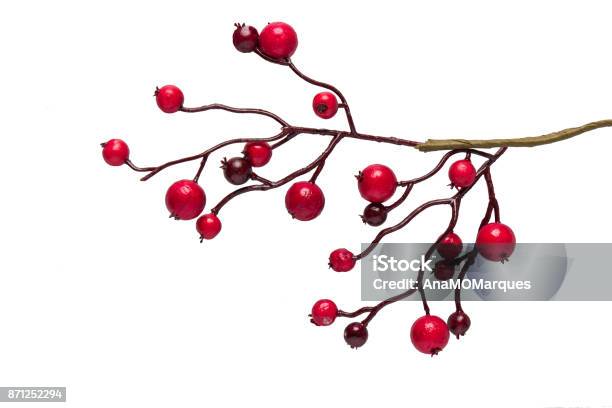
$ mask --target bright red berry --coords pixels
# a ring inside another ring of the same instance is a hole
[[[474,181],[476,177],[476,170],[471,161],[466,159],[467,160],[460,160],[455,162],[450,166],[448,175],[451,182],[453,186],[461,188],[467,187],[471,185]]]
[[[362,216],[361,217],[364,223],[366,223],[371,226],[379,226],[383,224],[386,220],[387,216],[387,210],[385,206],[379,203],[369,203],[365,208]]]
[[[374,164],[368,166],[356,176],[358,181],[358,186],[361,196],[365,199],[374,203],[381,203],[392,197],[397,187],[397,179],[393,171],[387,166],[380,164]]]
[[[221,222],[217,216],[213,213],[209,213],[201,216],[197,219],[196,224],[196,229],[200,235],[201,241],[205,239],[208,240],[215,238],[221,230],[222,226]]]
[[[329,92],[320,92],[314,96],[312,104],[314,112],[317,116],[323,119],[329,119],[333,117],[337,113],[338,109],[338,102],[336,97],[333,93]]]
[[[337,306],[333,301],[326,299],[319,300],[313,305],[311,313],[311,320],[315,325],[320,326],[327,326],[332,324],[337,316],[338,310]]]
[[[259,47],[264,54],[274,59],[285,59],[291,57],[294,53],[298,45],[298,39],[295,30],[289,25],[283,22],[274,22],[268,24],[262,31],[259,37]]]
[[[434,275],[437,279],[441,281],[445,281],[451,279],[455,272],[455,268],[454,264],[448,261],[444,260],[436,263],[434,270]]]
[[[221,166],[226,180],[235,185],[240,185],[245,183],[251,178],[252,172],[252,168],[250,162],[245,159],[241,157],[235,157],[228,160],[224,159]]]
[[[270,160],[272,156],[272,149],[270,145],[266,142],[262,141],[247,142],[244,148],[243,153],[246,159],[250,162],[253,167],[261,167],[267,164]]]
[[[258,32],[254,27],[236,23],[235,26],[236,28],[233,34],[233,43],[236,49],[241,52],[246,53],[254,51],[256,49],[258,42]]]
[[[417,319],[412,325],[410,334],[413,345],[422,353],[434,355],[443,350],[447,344],[450,336],[447,324],[439,317],[431,315],[426,315]]]
[[[189,220],[197,217],[203,211],[206,201],[205,191],[195,182],[191,180],[180,180],[171,185],[168,189],[165,198],[166,206],[170,212],[172,217],[182,220]]]
[[[511,256],[514,251],[516,244],[516,239],[514,233],[511,228],[504,224],[500,223],[491,223],[486,225],[485,225],[479,230],[476,241],[476,245],[479,252],[483,257],[491,261],[497,262],[500,261],[504,262]]]
[[[461,310],[458,310],[450,315],[447,321],[448,326],[450,331],[459,339],[459,337],[465,335],[471,324],[470,317]]]
[[[353,253],[348,250],[344,248],[334,250],[330,255],[329,260],[329,265],[334,271],[339,272],[346,272],[352,270],[356,263]]]
[[[301,181],[293,184],[286,193],[285,199],[285,203],[287,210],[291,215],[292,217],[301,221],[308,221],[317,217],[323,210],[325,203],[324,195],[321,189],[315,184],[310,182]]]
[[[178,111],[183,106],[184,100],[184,96],[181,90],[177,87],[173,85],[167,85],[156,89],[155,93],[156,101],[158,106],[163,112],[168,113],[173,113]]]
[[[461,253],[463,248],[463,244],[461,239],[456,233],[450,232],[443,237],[439,243],[437,249],[438,253],[444,258],[450,260],[454,259]]]
[[[368,332],[366,327],[363,323],[357,322],[353,322],[346,326],[344,333],[344,338],[347,344],[352,348],[358,348],[364,345],[368,338]]]
[[[114,166],[119,166],[123,164],[128,160],[129,156],[129,147],[123,140],[119,139],[113,139],[101,144],[103,148],[102,153],[103,157],[107,164]]]

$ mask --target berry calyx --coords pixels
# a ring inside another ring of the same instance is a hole
[[[124,164],[129,158],[129,147],[123,140],[119,139],[112,139],[100,145],[103,147],[102,152],[102,156],[106,163],[112,166],[119,166]]]
[[[270,145],[266,142],[262,141],[247,142],[244,148],[243,153],[246,159],[250,162],[253,167],[261,167],[267,164],[270,160],[272,156],[272,149]]]
[[[440,317],[431,315],[426,315],[417,319],[412,325],[410,334],[411,340],[416,349],[421,352],[426,354],[435,355],[442,351],[447,344],[450,336],[448,326]]]
[[[437,248],[438,253],[444,258],[448,260],[451,260],[455,258],[461,253],[463,248],[463,244],[461,239],[456,233],[450,232],[443,237],[440,241]]]
[[[296,32],[290,25],[283,22],[274,22],[268,24],[262,31],[259,37],[259,47],[264,54],[273,59],[287,59],[293,55],[298,45],[298,40]]]
[[[329,267],[338,272],[346,272],[352,270],[356,263],[356,261],[352,252],[344,248],[340,248],[332,251],[329,257]]]
[[[434,275],[437,279],[441,281],[445,281],[451,279],[455,272],[455,267],[453,263],[445,260],[436,263],[434,270]]]
[[[311,312],[311,322],[318,326],[327,326],[332,324],[335,320],[337,316],[338,310],[336,304],[332,301],[328,299],[321,299],[316,302],[313,306]]]
[[[209,213],[201,216],[197,219],[196,224],[196,229],[200,235],[201,242],[204,240],[209,240],[215,238],[221,230],[222,226],[221,222],[217,216],[213,213]]]
[[[224,176],[229,183],[236,185],[240,185],[246,183],[251,177],[252,172],[252,168],[250,162],[244,158],[240,157],[235,157],[228,160],[227,159],[223,159],[221,168],[223,169]]]
[[[321,189],[315,184],[310,182],[301,181],[293,184],[288,190],[285,197],[285,205],[287,210],[292,217],[301,221],[308,221],[317,217],[323,210],[325,203],[324,195]]]
[[[363,323],[357,322],[353,322],[346,326],[344,333],[344,338],[347,344],[352,348],[358,348],[364,345],[368,338],[368,332],[366,327]]]
[[[381,203],[393,196],[397,187],[397,179],[393,171],[387,166],[380,164],[374,164],[368,166],[356,176],[360,193],[363,198],[373,203]]]
[[[173,113],[178,111],[182,108],[184,101],[184,96],[181,90],[177,87],[173,85],[167,85],[157,88],[154,94],[158,106],[163,112],[168,113]]]
[[[466,159],[464,160],[459,160],[455,162],[450,166],[448,174],[449,178],[451,182],[451,186],[462,188],[470,186],[474,181],[476,177],[476,170],[471,161]]]
[[[204,209],[206,201],[205,193],[201,186],[192,180],[179,180],[171,185],[166,192],[165,200],[166,206],[173,218],[180,220],[189,220],[197,217]]]
[[[361,217],[363,222],[371,226],[379,226],[383,224],[386,220],[387,216],[387,210],[385,206],[379,203],[369,203],[365,208],[363,214]]]
[[[336,97],[333,93],[329,92],[319,92],[313,99],[312,106],[315,114],[319,117],[323,119],[329,119],[333,117],[337,113],[338,109],[338,102]]]
[[[460,336],[465,335],[471,324],[470,317],[461,310],[458,310],[450,315],[447,321],[447,324],[450,331],[455,335],[458,340]]]
[[[512,229],[506,225],[501,223],[491,223],[486,225],[485,225],[479,230],[476,241],[476,246],[480,254],[485,258],[491,261],[498,262],[505,262],[513,254],[516,244],[516,240],[515,235]]]
[[[236,23],[235,25],[236,29],[234,30],[232,38],[234,47],[239,51],[245,53],[251,52],[255,50],[257,46],[259,36],[257,31],[254,27],[243,24]]]

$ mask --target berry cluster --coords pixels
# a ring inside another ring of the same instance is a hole
[[[451,221],[425,255],[428,260],[436,250],[442,259],[436,263],[433,275],[440,280],[457,279],[461,280],[479,255],[492,262],[505,262],[513,253],[517,241],[512,229],[500,221],[500,212],[493,185],[490,167],[502,156],[509,146],[534,146],[560,141],[597,128],[612,126],[612,120],[604,120],[536,137],[486,140],[434,139],[418,142],[395,137],[377,136],[358,132],[345,97],[335,86],[310,78],[297,68],[291,59],[298,46],[297,34],[290,25],[276,21],[265,26],[261,33],[252,26],[236,23],[232,40],[236,49],[243,53],[254,53],[266,61],[287,67],[305,82],[325,90],[314,95],[312,103],[313,114],[322,119],[330,119],[343,110],[349,130],[338,130],[293,126],[277,114],[261,109],[240,108],[219,104],[211,104],[192,108],[184,106],[184,94],[177,86],[167,85],[155,90],[155,100],[160,110],[169,114],[179,112],[190,113],[218,110],[239,114],[251,114],[269,118],[280,125],[280,133],[266,138],[240,138],[224,141],[198,154],[170,161],[159,166],[139,167],[132,163],[128,146],[123,140],[112,139],[102,145],[102,157],[111,166],[127,165],[133,171],[146,173],[141,180],[147,180],[167,168],[178,164],[199,160],[200,164],[193,178],[176,181],[166,190],[165,203],[171,218],[178,220],[194,220],[201,241],[215,238],[223,227],[218,213],[228,202],[240,195],[253,191],[266,191],[292,183],[286,191],[285,206],[291,217],[300,221],[312,221],[324,210],[326,196],[316,181],[330,155],[342,139],[353,139],[413,148],[423,152],[448,150],[431,171],[417,178],[400,180],[389,166],[381,164],[368,165],[356,175],[358,192],[368,203],[361,216],[363,223],[376,227],[385,223],[390,213],[402,204],[416,185],[429,179],[442,170],[450,159],[457,155],[465,156],[449,165],[448,175],[450,186],[457,191],[450,197],[425,202],[410,212],[399,222],[380,231],[365,250],[356,254],[343,247],[332,251],[329,257],[329,266],[336,272],[347,272],[353,269],[358,261],[369,254],[386,236],[406,226],[423,211],[434,206],[447,205],[451,211]],[[412,324],[411,340],[417,351],[434,355],[445,348],[451,333],[458,338],[466,333],[471,324],[469,316],[462,310],[460,286],[455,292],[456,311],[445,320],[430,314],[422,283],[424,278],[422,270],[417,277],[417,289],[407,291],[374,305],[347,312],[340,310],[332,300],[322,298],[313,305],[310,316],[316,326],[329,326],[339,317],[353,318],[365,314],[365,319],[347,324],[344,333],[345,342],[354,349],[363,346],[368,338],[367,326],[381,309],[419,291],[425,314]],[[300,135],[331,137],[328,146],[312,162],[273,182],[261,176],[254,170],[269,164],[274,150]],[[462,239],[454,232],[462,199],[481,178],[486,183],[488,198],[485,215],[478,229],[474,248],[465,252]],[[238,144],[243,145],[242,154],[221,161],[222,174],[230,184],[241,186],[223,198],[203,216],[207,196],[199,181],[210,155],[225,147]],[[476,155],[484,161],[477,169],[471,159]],[[492,154],[477,148],[499,148]],[[306,180],[295,180],[309,173],[313,174]],[[403,190],[397,199],[389,203],[399,190]]]

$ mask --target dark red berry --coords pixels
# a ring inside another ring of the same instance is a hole
[[[222,226],[221,222],[217,216],[212,213],[211,213],[200,216],[196,222],[196,228],[200,236],[201,240],[208,240],[212,239],[218,235],[221,230]]]
[[[516,244],[516,239],[514,233],[511,228],[504,224],[500,223],[491,223],[484,226],[479,230],[476,241],[476,245],[479,252],[483,257],[491,261],[497,262],[500,261],[505,261],[513,254]]]
[[[295,30],[289,25],[283,22],[274,22],[268,24],[262,31],[259,38],[259,47],[264,54],[274,59],[285,59],[291,57],[295,51],[298,45],[298,39]]]
[[[245,158],[239,157],[235,157],[228,160],[224,159],[222,162],[222,167],[226,180],[235,185],[240,185],[245,183],[251,178],[252,170],[251,164]]]
[[[250,162],[253,167],[261,167],[267,164],[270,160],[272,156],[272,149],[270,145],[266,142],[262,141],[247,142],[244,148],[243,153],[246,159]]]
[[[438,245],[437,250],[440,255],[444,258],[450,260],[455,258],[461,253],[463,248],[463,244],[461,239],[456,233],[450,232],[442,238]]]
[[[451,182],[453,186],[462,188],[470,186],[474,181],[476,177],[476,170],[471,161],[466,159],[467,160],[460,160],[455,162],[450,166],[448,175]]]
[[[368,166],[356,176],[358,180],[358,186],[361,196],[368,201],[375,203],[381,203],[392,197],[397,187],[397,178],[390,168],[381,164],[374,164]]]
[[[338,102],[336,97],[333,93],[329,92],[319,92],[313,99],[312,105],[314,111],[317,116],[323,119],[329,119],[333,117],[337,113],[338,109]]]
[[[320,299],[313,305],[311,313],[312,322],[318,326],[327,326],[332,324],[335,320],[337,316],[338,310],[336,304],[332,301],[328,299]]]
[[[417,319],[412,326],[410,334],[412,342],[416,349],[422,353],[434,355],[443,350],[447,344],[450,336],[447,324],[439,317],[431,315],[426,315]]]
[[[453,263],[445,260],[436,263],[434,270],[434,275],[438,280],[443,281],[450,280],[453,276],[455,271],[455,267]]]
[[[366,326],[359,322],[353,322],[346,326],[344,333],[344,338],[347,344],[352,348],[358,348],[364,345],[368,338],[368,332]]]
[[[447,322],[450,331],[459,339],[459,337],[465,335],[471,324],[470,317],[461,310],[460,310],[451,314],[448,319]]]
[[[155,93],[156,101],[158,106],[163,112],[168,113],[172,113],[176,112],[182,108],[184,101],[184,96],[181,90],[177,87],[173,85],[167,85],[156,89]]]
[[[385,206],[379,203],[370,203],[365,207],[363,215],[361,217],[364,223],[366,223],[371,226],[379,226],[383,224],[386,220],[387,216],[387,211]]]
[[[112,166],[119,166],[123,164],[128,160],[129,156],[129,147],[123,140],[119,139],[112,139],[102,144],[102,152],[103,158],[106,162],[108,164]]]
[[[339,272],[346,272],[351,270],[355,265],[356,261],[352,252],[344,248],[334,250],[330,255],[329,260],[329,265],[334,271]]]
[[[243,24],[239,24],[235,24],[236,29],[233,33],[233,43],[236,49],[241,52],[246,53],[254,51],[256,49],[258,42],[258,32],[254,27]]]
[[[172,217],[182,220],[189,220],[197,217],[204,209],[206,201],[205,193],[201,186],[191,180],[180,180],[171,185],[168,189],[165,198],[166,206],[170,212]]]
[[[292,217],[301,221],[308,221],[317,217],[323,210],[325,203],[324,195],[321,189],[315,184],[310,182],[301,181],[293,184],[286,193],[285,199],[285,203],[287,210]]]

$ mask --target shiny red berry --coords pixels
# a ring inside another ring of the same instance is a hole
[[[455,258],[461,253],[463,248],[463,244],[461,239],[456,233],[450,232],[443,237],[439,243],[437,250],[440,255],[444,258],[450,260]]]
[[[323,210],[325,203],[324,195],[321,189],[315,184],[310,182],[301,181],[293,184],[288,190],[285,197],[285,205],[289,213],[292,217],[301,221],[308,221],[317,217]]]
[[[261,167],[267,164],[270,160],[272,156],[272,149],[270,145],[266,142],[262,141],[247,142],[244,148],[243,153],[246,159],[250,162],[253,167]]]
[[[470,317],[461,310],[460,310],[451,314],[448,319],[447,322],[450,331],[455,335],[458,340],[460,336],[465,335],[471,324]]]
[[[259,37],[259,47],[264,54],[274,59],[285,59],[291,57],[294,53],[298,45],[298,39],[295,30],[289,25],[283,22],[274,22],[268,24],[262,31]]]
[[[171,217],[182,220],[189,220],[197,217],[204,209],[206,201],[205,193],[201,186],[191,180],[180,180],[171,185],[167,191],[165,199],[167,209],[170,211]]]
[[[385,206],[379,203],[369,203],[365,208],[362,216],[361,217],[364,223],[366,223],[371,226],[379,226],[383,224],[386,220],[387,216],[387,210]]]
[[[213,213],[209,213],[201,216],[197,219],[196,224],[196,228],[200,236],[201,240],[209,240],[215,238],[221,230],[222,226],[221,222],[217,216]]]
[[[353,322],[346,326],[344,333],[344,338],[347,344],[352,348],[358,348],[364,345],[368,338],[368,333],[367,329],[365,325],[359,322]]]
[[[184,96],[181,90],[177,87],[173,85],[167,85],[156,89],[155,93],[156,101],[158,106],[163,112],[168,113],[173,113],[178,111],[183,106],[184,100]]]
[[[359,190],[362,197],[367,200],[374,203],[381,203],[392,197],[397,187],[397,179],[393,171],[387,166],[380,164],[374,164],[368,166],[357,175],[358,185]]]
[[[240,157],[235,157],[228,160],[224,159],[221,166],[226,180],[235,185],[240,185],[245,183],[251,178],[252,172],[252,168],[250,162],[244,158]]]
[[[476,177],[476,170],[471,161],[466,159],[467,160],[460,160],[455,162],[450,166],[448,175],[451,182],[453,186],[461,188],[467,187],[471,185],[474,181]]]
[[[437,279],[441,281],[445,281],[451,279],[455,272],[455,267],[453,263],[445,260],[436,263],[434,270],[434,275]]]
[[[344,248],[334,250],[330,255],[329,260],[329,265],[334,271],[339,272],[346,272],[352,270],[356,263],[353,253],[348,250]]]
[[[338,109],[338,102],[336,97],[333,93],[329,92],[320,92],[314,96],[312,104],[314,112],[317,116],[323,119],[329,119],[333,117],[337,113]]]
[[[313,305],[311,313],[311,320],[315,325],[320,326],[327,326],[332,324],[335,320],[337,316],[338,310],[336,304],[332,301],[328,299],[320,299]]]
[[[431,315],[426,315],[417,319],[412,325],[410,334],[412,342],[416,349],[422,353],[434,355],[443,350],[447,344],[450,336],[447,324],[439,317]]]
[[[119,166],[125,163],[129,158],[129,147],[123,140],[119,139],[112,139],[102,144],[103,149],[102,150],[103,159],[104,159],[106,163],[112,166]]]
[[[505,261],[511,256],[514,251],[516,244],[516,239],[514,233],[511,228],[504,224],[500,223],[491,223],[486,225],[485,225],[479,230],[476,241],[476,246],[480,254],[485,258],[493,262]]]
[[[235,48],[239,51],[245,53],[251,52],[255,50],[257,46],[259,36],[257,31],[254,27],[243,24],[239,24],[235,24],[236,29],[233,33],[233,43]]]

